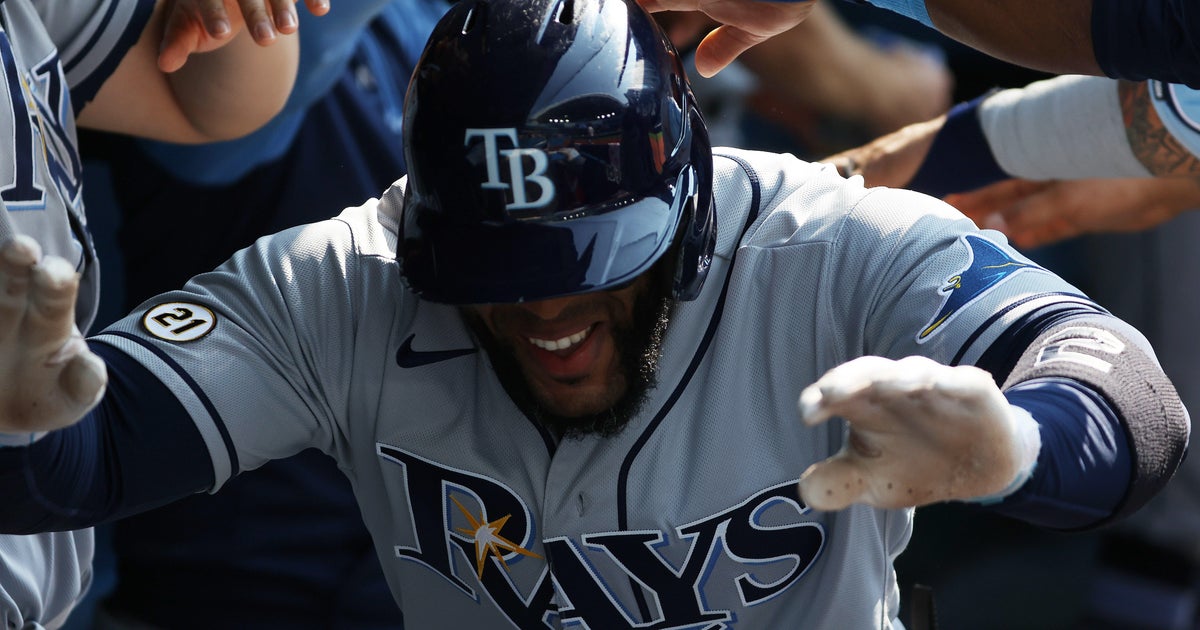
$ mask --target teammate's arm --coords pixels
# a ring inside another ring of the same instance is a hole
[[[1200,12],[1191,0],[1068,0],[1046,3],[1035,0],[1005,0],[997,2],[979,2],[972,0],[858,0],[895,11],[917,20],[954,39],[998,58],[1028,67],[1060,74],[1100,75],[1137,81],[1149,79],[1200,86]]]
[[[1191,0],[1064,0],[1048,3],[1037,0],[1006,0],[982,3],[975,0],[848,0],[888,9],[919,21],[956,40],[1001,59],[1032,68],[1058,73],[1101,75],[1138,81],[1152,78],[1200,88],[1200,12]],[[641,0],[651,10],[702,10],[725,25],[714,32],[697,53],[697,66],[706,77],[714,74],[750,47],[803,21],[808,11],[786,8],[787,3],[758,0],[723,0],[706,4],[697,0]],[[718,7],[722,15],[710,11],[710,7]]]
[[[210,36],[192,8],[201,0],[160,0],[140,37],[98,91],[94,100],[82,106],[77,122],[84,127],[177,142],[208,142],[241,136],[261,126],[283,107],[295,79],[299,50],[295,36],[276,37],[270,46],[258,46],[248,33],[240,11],[229,11],[229,31],[222,39]],[[171,52],[160,65],[160,51],[167,38],[178,43],[163,52]],[[189,58],[187,53],[195,53],[182,68],[174,67]]]
[[[911,125],[861,146],[827,158],[847,175],[862,175],[869,186],[906,187],[940,197],[950,193],[970,190],[1013,177],[1035,180],[1162,176],[1200,177],[1200,161],[1176,135],[1159,114],[1146,83],[1133,83],[1103,78],[1068,75],[982,96],[930,121]]]

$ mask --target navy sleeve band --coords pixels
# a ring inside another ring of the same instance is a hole
[[[985,135],[978,114],[978,107],[987,94],[970,101],[956,105],[947,115],[946,121],[935,137],[928,153],[915,175],[906,187],[939,198],[951,193],[970,191],[985,185],[1010,178],[1003,170],[995,159]]]
[[[94,343],[90,347],[106,361],[109,374],[109,387],[101,404],[76,425],[51,433],[30,446],[0,449],[0,496],[4,497],[4,509],[0,511],[0,532],[21,534],[82,528],[143,511],[213,486],[214,476],[207,448],[186,411],[165,386],[146,369],[122,353],[104,344]]]
[[[1032,477],[1016,492],[989,509],[1043,527],[1062,530],[1079,529],[1105,519],[1114,512],[1127,492],[1133,472],[1129,444],[1120,420],[1113,409],[1101,395],[1078,382],[1062,378],[1041,378],[1020,383],[1004,393],[1010,403],[1029,411],[1039,424],[1042,447]]]
[[[1103,436],[1101,417],[1111,412],[1122,430],[1122,437],[1126,440],[1130,465],[1127,484],[1117,504],[1095,522],[1079,522],[1064,529],[1094,528],[1130,515],[1158,493],[1176,472],[1186,452],[1190,428],[1188,413],[1169,379],[1155,361],[1147,341],[1139,333],[1120,320],[1104,314],[1081,314],[1066,318],[1041,317],[1033,342],[1009,347],[1024,348],[1016,362],[992,362],[1013,365],[1001,389],[1014,392],[1027,382],[1037,382],[1048,378],[1066,380],[1090,395],[1076,399],[1073,410],[1064,405],[1061,390],[1050,390],[1064,414],[1086,414],[1074,424],[1057,422],[1056,427],[1077,432],[1070,438],[1093,450],[1100,448],[1097,436]],[[1113,483],[1106,473],[1095,481],[1084,476],[1063,477],[1065,468],[1081,465],[1068,459],[1047,464],[1055,469],[1059,488],[1051,484],[1033,487],[1029,499],[1048,502],[1105,496],[1103,489],[1073,489],[1060,485],[1074,478],[1080,484]],[[1043,457],[1072,456],[1072,450],[1061,451],[1043,448]],[[1045,524],[1050,522],[1044,515],[1036,518]],[[1057,527],[1062,528],[1068,522],[1060,521]],[[1075,518],[1068,512],[1063,519]],[[1039,423],[1043,420],[1032,410]],[[1056,414],[1047,416],[1052,423]],[[1039,457],[1039,469],[1045,465]]]
[[[1181,83],[1193,88],[1200,88],[1200,4],[1192,0],[1093,0],[1091,30],[1096,61],[1104,73],[1110,77],[1138,81],[1156,79],[1171,83]]]

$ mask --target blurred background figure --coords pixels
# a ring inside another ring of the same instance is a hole
[[[148,298],[216,265],[263,234],[324,218],[378,195],[405,172],[401,146],[401,105],[411,71],[433,26],[449,5],[441,0],[360,0],[335,3],[322,18],[299,11],[300,65],[296,86],[283,111],[260,131],[237,141],[192,146],[136,141],[106,134],[90,134],[83,141],[89,176],[85,189],[102,256],[109,262],[100,325]],[[388,589],[348,481],[328,457],[314,450],[237,477],[215,494],[198,496],[99,529],[102,544],[97,559],[97,581],[86,608],[74,614],[69,628],[202,628],[218,609],[224,626],[232,628],[401,628],[403,619]]]

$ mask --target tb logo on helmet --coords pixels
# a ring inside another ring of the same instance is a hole
[[[474,139],[483,138],[488,180],[481,186],[486,189],[511,189],[512,201],[505,206],[507,210],[535,209],[543,207],[554,201],[555,189],[553,181],[545,175],[549,162],[546,153],[539,149],[522,148],[502,149],[498,148],[499,138],[507,138],[510,144],[516,148],[518,138],[516,128],[482,129],[467,128],[465,134],[464,145],[470,145]],[[507,168],[510,184],[502,180],[501,159],[507,162]],[[526,156],[532,161],[532,170],[527,173],[524,167]]]

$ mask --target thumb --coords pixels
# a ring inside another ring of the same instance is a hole
[[[801,500],[808,506],[816,510],[825,511],[839,510],[861,500],[868,490],[865,474],[857,460],[844,451],[824,461],[812,465],[803,473],[798,484]]]
[[[741,54],[763,39],[733,26],[722,25],[705,36],[695,51],[695,65],[698,73],[706,78],[710,78],[723,69],[733,61]]]
[[[99,403],[105,392],[107,381],[106,367],[102,359],[87,349],[73,358],[64,368],[59,381],[64,393],[73,404],[78,406],[80,416],[85,413]]]
[[[165,73],[172,73],[180,69],[186,62],[190,54],[198,49],[200,37],[197,32],[168,25],[159,53],[157,61],[159,69]]]

